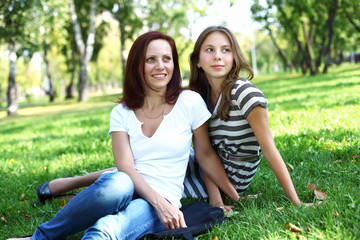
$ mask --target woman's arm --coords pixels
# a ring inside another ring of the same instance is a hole
[[[215,201],[220,201],[221,198],[219,190],[216,187],[216,185],[233,201],[235,202],[239,200],[239,196],[235,189],[229,180],[226,174],[223,166],[217,154],[211,145],[210,140],[208,134],[208,127],[207,122],[201,126],[193,131],[194,134],[193,141],[196,159],[197,159],[200,165],[203,172],[205,183],[208,191],[209,197],[211,202],[216,205],[218,203]],[[209,182],[210,179],[213,182]]]
[[[258,141],[263,153],[269,164],[272,170],[276,176],[286,195],[295,205],[300,205],[300,201],[298,197],[289,173],[285,164],[274,142],[274,140],[270,130],[267,112],[265,108],[257,106],[248,114],[247,120],[253,130],[257,140]]]
[[[232,206],[224,205],[219,188],[204,171],[202,172],[204,179],[205,185],[207,190],[209,201],[212,206],[217,207],[224,208],[222,209],[226,212],[231,212],[234,210],[234,206]]]
[[[140,174],[135,169],[133,157],[129,141],[128,134],[125,132],[112,132],[112,148],[115,162],[118,170],[124,172],[129,175],[132,180],[134,184],[135,192],[144,199],[155,208],[161,221],[164,225],[166,229],[184,228],[186,226],[184,218],[182,212],[178,209],[165,200],[162,196],[152,189]]]

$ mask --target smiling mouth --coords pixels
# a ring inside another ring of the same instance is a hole
[[[166,76],[166,74],[154,74],[153,77],[157,78],[161,78]]]

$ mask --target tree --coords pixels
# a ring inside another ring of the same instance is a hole
[[[26,1],[2,1],[0,8],[0,15],[3,19],[2,24],[0,21],[0,40],[7,42],[8,46],[9,56],[9,75],[8,79],[7,102],[7,112],[8,116],[17,114],[18,107],[17,98],[17,88],[15,79],[16,77],[16,65],[17,59],[23,49],[22,50],[19,46],[30,44],[27,41],[31,38],[31,32],[33,29],[31,25],[33,17],[30,13],[33,6],[33,0],[28,0]]]
[[[87,34],[87,40],[85,44],[84,39],[78,19],[78,14],[75,8],[74,0],[69,0],[70,15],[74,29],[75,36],[75,40],[80,57],[79,85],[78,86],[79,96],[78,101],[87,101],[86,84],[88,79],[88,75],[87,68],[92,56],[95,39],[95,21],[97,6],[98,5],[97,0],[91,0],[89,19],[89,28]],[[86,3],[82,1],[76,1],[78,8],[81,8],[82,6],[86,6]]]
[[[329,39],[328,38],[328,43],[325,49],[325,65],[323,70],[323,74],[327,72],[327,69],[330,64],[330,52],[333,41],[334,31],[334,27],[335,19],[338,8],[338,0],[332,0],[333,4],[329,7],[328,18],[327,22],[326,23],[328,31],[328,35]]]
[[[274,15],[272,12],[272,5],[268,5],[268,9],[260,4],[257,0],[251,7],[251,11],[253,15],[254,20],[265,23],[263,29],[267,30],[268,33],[272,42],[276,49],[279,56],[283,63],[283,68],[286,72],[286,70],[291,70],[293,66],[289,63],[288,58],[285,52],[280,46],[277,41],[276,38],[274,31],[273,32]]]
[[[285,65],[286,63],[285,59],[292,58],[292,65],[296,68],[300,67],[303,73],[315,74],[319,72],[319,68],[324,61],[324,67],[323,72],[326,72],[327,68],[331,63],[331,52],[333,48],[333,44],[335,23],[338,6],[338,0],[325,0],[320,2],[313,0],[304,1],[290,0],[266,0],[266,4],[262,6],[257,0],[252,6],[252,11],[254,20],[264,23],[264,28],[268,30],[269,34]],[[294,46],[292,51],[283,51],[276,43],[271,26],[275,26],[278,34],[277,37],[287,41]]]
[[[124,79],[126,60],[127,56],[125,43],[127,39],[133,40],[134,36],[140,31],[143,25],[141,18],[137,15],[135,11],[138,6],[134,0],[116,0],[112,8],[112,12],[115,19],[119,22],[120,36],[121,51],[120,55],[122,66],[122,75]]]
[[[341,10],[344,14],[346,18],[356,31],[360,32],[360,18],[359,14],[360,8],[358,1],[346,0],[342,0],[341,3],[341,7],[340,5]]]

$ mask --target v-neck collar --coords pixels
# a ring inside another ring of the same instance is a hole
[[[142,136],[149,139],[153,138],[157,133],[163,124],[163,123],[172,113],[177,106],[180,98],[182,94],[182,92],[181,92],[173,107],[168,114],[163,115],[163,118],[157,127],[155,131],[151,137],[145,135],[142,129],[142,126],[144,123],[140,121],[133,110],[131,110],[134,117],[139,124],[139,130]]]

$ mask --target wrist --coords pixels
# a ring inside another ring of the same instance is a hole
[[[224,208],[224,203],[222,202],[217,202],[215,203],[209,203],[214,207]]]

